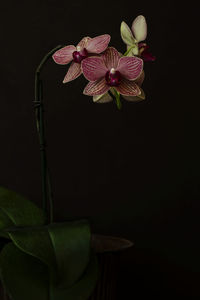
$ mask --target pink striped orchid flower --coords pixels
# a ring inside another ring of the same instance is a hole
[[[132,23],[131,30],[129,27],[124,21],[121,23],[121,27],[120,30],[122,39],[127,46],[127,50],[125,54],[123,55],[128,56],[133,56],[135,55],[140,57],[145,61],[154,61],[155,57],[149,52],[149,47],[146,43],[142,42],[146,39],[147,35],[147,25],[145,17],[141,15],[137,16]]]
[[[143,60],[137,57],[121,57],[120,53],[113,47],[109,47],[100,57],[89,57],[83,60],[82,65],[83,74],[89,82],[85,88],[83,92],[86,95],[92,96],[96,96],[105,94],[110,91],[115,94],[117,101],[117,95],[120,96],[120,94],[127,96],[137,96],[141,94],[141,91],[136,81],[141,75],[143,71]]]
[[[141,74],[135,81],[135,82],[138,86],[139,87],[141,92],[139,95],[135,96],[127,96],[123,95],[122,97],[126,100],[130,102],[139,102],[143,100],[145,100],[145,94],[142,88],[141,87],[145,77],[144,69]],[[113,88],[111,88],[110,91],[110,93],[107,92],[103,94],[99,95],[97,95],[93,96],[93,102],[96,103],[108,103],[112,101],[116,95],[116,94]]]
[[[64,78],[63,83],[66,83],[73,80],[77,78],[82,74],[82,70],[81,65],[83,60],[88,57],[94,54],[99,54],[101,53],[107,48],[110,41],[110,35],[106,34],[105,34],[95,37],[96,38],[85,37],[80,41],[76,47],[73,45],[69,45],[62,48],[55,52],[52,57],[53,59],[57,64],[66,65],[72,62],[69,68],[67,73]]]

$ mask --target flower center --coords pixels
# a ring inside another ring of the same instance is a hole
[[[84,49],[83,47],[82,51],[78,45],[77,50],[78,51],[74,51],[73,54],[73,58],[74,62],[78,63],[82,63],[81,62],[84,58],[88,57],[88,53],[85,47]]]
[[[110,86],[118,86],[120,83],[121,79],[121,75],[119,71],[115,71],[114,67],[113,69],[112,67],[110,71],[107,71],[106,76],[105,74],[106,83]]]

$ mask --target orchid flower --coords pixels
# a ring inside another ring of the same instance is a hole
[[[127,96],[123,95],[123,98],[128,101],[133,102],[139,102],[145,99],[145,94],[141,86],[144,80],[145,76],[144,69],[141,74],[134,82],[139,86],[141,93],[140,95],[134,96]],[[93,96],[93,102],[96,103],[108,103],[112,101],[113,101],[113,97],[115,97],[115,93],[113,88],[111,88],[110,91],[111,93],[106,92],[106,93],[99,95],[97,95]]]
[[[137,16],[132,23],[131,30],[129,27],[124,21],[121,23],[121,27],[120,30],[122,39],[127,46],[127,50],[125,54],[123,55],[128,56],[135,56],[133,55],[139,56],[145,61],[154,61],[155,57],[148,51],[149,47],[146,43],[140,43],[142,42],[146,39],[147,35],[147,25],[145,17],[141,15]]]
[[[112,89],[115,95],[117,104],[119,109],[120,103],[120,94],[127,96],[137,96],[141,94],[141,90],[135,81],[138,79],[142,72],[143,68],[143,63],[142,59],[133,56],[131,57],[121,57],[120,53],[113,47],[109,47],[100,57],[89,57],[83,60],[82,65],[83,74],[89,82],[85,88],[83,94],[91,96],[96,96],[104,94]]]
[[[82,71],[81,64],[84,59],[94,54],[99,54],[105,50],[107,48],[110,41],[110,35],[106,34],[95,37],[96,38],[85,37],[80,41],[76,47],[73,45],[69,45],[62,48],[55,52],[52,57],[53,59],[57,64],[66,65],[72,62],[69,68],[67,73],[64,78],[63,83],[66,83],[75,79],[79,77],[82,73]]]

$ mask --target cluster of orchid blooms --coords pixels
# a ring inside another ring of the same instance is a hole
[[[131,28],[124,22],[121,23],[120,31],[122,40],[126,44],[127,50],[123,55],[113,47],[108,47],[110,40],[110,35],[106,34],[98,36],[93,38],[85,37],[79,42],[77,46],[71,45],[66,46],[56,51],[53,55],[53,59],[57,64],[66,65],[72,62],[65,77],[64,78],[63,83],[71,82],[82,74],[89,82],[82,93],[93,97],[93,102],[104,103],[109,102],[116,98],[117,108],[121,108],[120,96],[129,101],[137,101],[145,98],[145,94],[141,87],[144,79],[143,61],[154,61],[155,57],[148,51],[148,47],[146,43],[144,43],[147,35],[147,24],[144,16],[140,15],[133,21]]]

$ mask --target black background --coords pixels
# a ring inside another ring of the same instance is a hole
[[[200,167],[198,118],[199,120],[198,89],[195,80],[197,72],[196,67],[198,60],[198,36],[194,33],[197,25],[198,11],[192,3],[185,5],[172,1],[157,2],[131,1],[71,1],[6,1],[1,6],[1,94],[0,117],[1,161],[0,184],[25,195],[40,206],[41,199],[40,154],[33,112],[34,88],[34,71],[45,54],[57,45],[77,44],[84,36],[95,36],[106,33],[111,35],[111,45],[124,53],[125,47],[118,32],[123,19],[129,26],[137,15],[142,14],[146,17],[148,26],[147,42],[156,58],[155,62],[145,64],[146,77],[143,85],[146,95],[146,100],[136,104],[123,101],[123,110],[118,111],[114,102],[104,105],[93,103],[91,98],[81,94],[87,81],[82,77],[63,86],[62,81],[67,70],[66,66],[60,66],[50,60],[43,71],[46,127],[48,158],[53,182],[55,221],[63,221],[70,218],[89,217],[93,232],[125,237],[135,242],[135,247],[122,255],[119,268],[119,282],[118,291],[119,299],[142,299],[152,295],[160,299],[187,296],[191,299],[200,296],[199,285],[199,273],[200,269],[199,250],[200,209],[199,198],[199,173]]]

